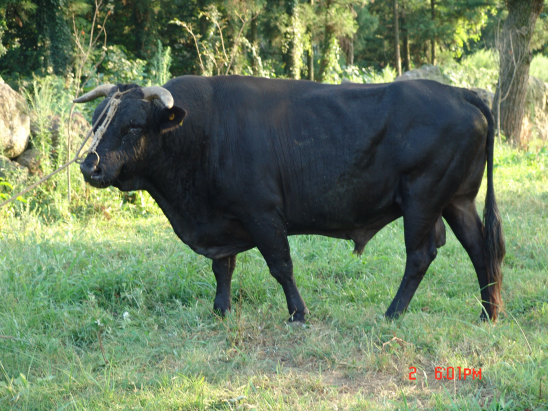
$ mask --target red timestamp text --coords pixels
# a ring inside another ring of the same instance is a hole
[[[435,367],[434,376],[436,380],[444,380],[442,379],[451,380],[473,380],[477,379],[481,380],[482,376],[482,372],[481,367],[477,370],[473,368],[455,367]],[[417,371],[417,367],[409,367],[409,380],[416,380],[415,375]]]

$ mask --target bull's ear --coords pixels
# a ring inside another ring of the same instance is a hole
[[[186,115],[187,114],[185,110],[176,106],[171,107],[173,108],[165,108],[160,111],[158,120],[159,122],[160,130],[162,134],[172,130],[179,126],[181,126]]]

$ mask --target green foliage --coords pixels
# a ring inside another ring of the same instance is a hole
[[[101,66],[102,68],[96,81],[100,83],[110,83],[114,84],[123,83],[135,83],[143,86],[148,84],[148,77],[146,69],[147,62],[141,59],[128,57],[127,52],[123,46],[114,45],[107,47],[106,54]]]
[[[335,84],[339,84],[341,79],[339,75],[341,71],[341,67],[339,62],[340,58],[341,50],[337,39],[334,35],[329,41],[328,46],[324,52],[323,58],[325,61],[325,67],[323,75],[323,82],[328,83]]]
[[[162,85],[166,83],[171,77],[169,70],[171,63],[171,49],[172,48],[168,47],[164,49],[160,40],[157,40],[157,50],[153,60],[151,72],[151,80],[153,85]]]
[[[389,65],[388,65],[379,72],[376,72],[373,67],[367,68],[360,68],[356,66],[349,66],[344,68],[340,74],[342,78],[351,82],[367,84],[386,83],[393,82],[397,75],[396,70]]]
[[[548,1],[545,1],[544,7],[544,11],[539,15],[531,41],[530,49],[534,53],[541,53],[545,55],[548,54]]]
[[[47,63],[47,67],[52,68],[54,73],[58,75],[63,75],[68,72],[72,49],[70,28],[65,13],[65,9],[67,5],[67,0],[35,0],[37,7],[37,22],[38,30],[44,41],[45,46],[48,48]]]
[[[496,89],[498,74],[498,70],[495,57],[492,51],[484,50],[478,50],[476,53],[469,55],[462,59],[460,63],[453,61],[441,67],[444,75],[448,77],[455,86],[470,88],[474,87],[488,90],[494,93]]]
[[[534,77],[539,78],[548,83],[548,57],[543,55],[535,55],[531,62],[529,74]]]
[[[56,167],[57,163],[50,163],[51,158],[50,156],[52,148],[51,130],[50,130],[52,118],[57,115],[64,121],[70,107],[71,97],[65,88],[65,80],[57,76],[52,75],[43,77],[34,77],[32,81],[22,90],[29,104],[35,131],[31,138],[30,142],[32,146],[40,149],[44,159],[42,163],[43,171],[48,172],[53,171],[52,167]]]
[[[436,43],[436,54],[445,52],[454,57],[460,57],[467,44],[479,41],[481,34],[481,28],[485,26],[493,13],[498,2],[494,0],[483,1],[471,0],[457,0],[435,1],[434,20],[432,17],[431,2],[422,0],[408,0],[400,2],[400,40],[407,36],[410,46],[410,57],[416,67],[426,63],[431,63],[430,44],[433,38]],[[371,65],[384,65],[388,62],[394,65],[393,18],[392,2],[381,2],[377,1],[371,3],[368,7],[369,14],[377,19],[378,23],[377,29],[370,35],[362,40],[368,43],[367,47],[360,49],[360,54],[356,56],[358,60],[365,59]]]
[[[174,2],[166,0],[127,0],[122,2],[109,2],[99,14],[93,30],[98,30],[109,11],[105,26],[108,40],[106,50],[95,50],[82,78],[92,77],[86,88],[103,81],[129,81],[141,84],[162,83],[173,76],[184,74],[257,74],[262,76],[299,78],[308,73],[307,54],[312,54],[316,79],[335,82],[344,77],[338,67],[355,65],[361,68],[375,68],[370,72],[378,72],[389,65],[394,67],[392,2],[359,2],[348,0],[325,1],[261,0],[248,1],[184,0]],[[64,72],[74,52],[74,43],[67,38],[73,18],[77,32],[90,33],[95,4],[90,0],[28,0],[21,2],[5,0],[0,5],[0,16],[4,16],[2,44],[6,51],[5,58],[0,61],[0,70],[9,82],[19,82],[33,73]],[[498,1],[456,0],[435,1],[434,18],[432,18],[431,2],[422,0],[400,1],[400,36],[402,57],[404,40],[409,40],[410,67],[430,62],[430,41],[435,39],[437,60],[454,72],[455,83],[474,84],[486,76],[485,84],[491,81],[491,72],[483,72],[477,64],[453,66],[454,59],[477,49],[477,44],[489,43],[498,21],[504,18],[505,9]],[[539,54],[545,49],[546,18],[540,17],[532,47]],[[179,22],[191,30],[174,30],[170,22]],[[94,71],[104,52],[107,59]],[[461,70],[476,71],[469,76]]]
[[[8,28],[8,21],[12,18],[16,19],[21,24],[28,19],[28,16],[36,11],[36,5],[29,0],[0,0],[0,57],[2,57],[7,51],[9,47],[17,46],[17,40],[11,42],[8,40],[5,45],[4,33]]]

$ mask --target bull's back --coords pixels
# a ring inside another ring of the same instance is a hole
[[[464,102],[459,90],[430,82],[405,82],[373,86],[349,84],[338,86],[324,85],[311,82],[279,81],[239,78],[242,83],[231,96],[231,104],[226,103],[228,96],[219,96],[224,111],[218,118],[219,161],[244,183],[247,192],[269,193],[271,199],[279,201],[289,225],[300,228],[324,226],[327,230],[367,224],[396,206],[402,175],[429,173],[433,180],[450,167],[470,168],[470,156],[462,155],[457,160],[463,163],[455,165],[455,152],[463,153],[470,144],[478,146],[477,110]],[[470,152],[478,149],[469,146]]]

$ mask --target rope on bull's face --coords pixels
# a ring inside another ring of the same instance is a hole
[[[96,150],[103,136],[111,122],[116,112],[121,101],[121,96],[127,92],[116,92],[112,97],[96,122],[99,123],[106,111],[106,117],[102,124],[97,129],[94,134],[93,129],[93,125],[84,142],[78,151],[75,162],[81,165],[84,161],[88,154],[94,153],[97,157],[97,161],[99,164],[100,157]],[[91,147],[82,154],[79,153],[91,135],[93,136]]]

